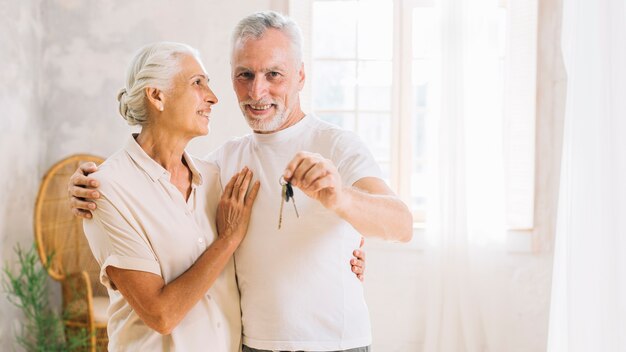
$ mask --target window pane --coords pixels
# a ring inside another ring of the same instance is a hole
[[[322,2],[313,2],[313,31],[312,35],[313,53],[313,58],[355,58],[356,54],[356,37],[357,1],[324,1]]]
[[[391,167],[389,162],[378,162],[379,167],[380,166],[382,173],[382,178],[389,186],[390,182],[390,171]]]
[[[435,67],[432,63],[432,60],[426,59],[419,59],[413,60],[412,71],[412,83],[414,86],[424,84],[429,82],[433,77],[433,71]]]
[[[382,162],[390,162],[390,114],[368,113],[358,113],[357,132],[367,144],[377,161]]]
[[[391,93],[392,65],[391,61],[368,61],[359,63],[358,80],[358,91],[359,95],[358,108],[362,110],[378,110],[389,111],[391,107]]]
[[[313,101],[313,105],[316,110],[340,110],[345,109],[354,110],[355,100],[356,63],[352,61],[316,61],[314,64],[312,88]]]
[[[411,158],[422,160],[426,157],[425,144],[426,146],[426,118],[432,118],[433,114],[433,110],[437,103],[435,100],[434,90],[436,86],[433,82],[437,82],[439,78],[438,73],[440,68],[429,59],[413,60],[412,71],[413,75],[412,80],[412,104],[411,135],[412,145]]]
[[[426,138],[425,129],[426,114],[423,112],[416,112],[412,120],[412,137],[411,135],[413,146],[413,158],[422,160],[426,156],[425,151]]]
[[[413,58],[419,58],[437,56],[439,55],[440,47],[440,36],[435,34],[439,33],[440,26],[439,19],[439,10],[435,8],[421,7],[413,8],[412,44]]]
[[[434,101],[435,95],[433,90],[440,78],[440,68],[434,60],[430,59],[420,59],[412,61],[412,83],[413,97],[412,106],[424,109],[432,109],[437,102]]]
[[[389,0],[368,0],[370,1],[361,0],[358,4],[358,55],[359,59],[378,59],[391,60],[392,54],[393,34],[393,2]]]
[[[411,177],[411,210],[415,211],[424,210],[426,209],[426,201],[427,187],[428,187],[426,174],[424,171],[423,163],[421,161],[415,160],[413,162],[414,168]]]
[[[435,112],[439,105],[437,89],[440,85],[441,75],[440,63],[441,51],[441,26],[438,8],[419,7],[413,9],[412,36],[412,75],[411,79],[412,99],[410,103],[412,108],[410,125],[411,131],[410,137],[412,142],[410,155],[411,165],[410,196],[410,206],[414,214],[421,214],[422,218],[416,219],[416,221],[425,221],[423,217],[426,210],[427,194],[428,187],[432,186],[428,182],[425,169],[427,164],[426,143],[426,118],[435,118]]]
[[[488,36],[489,34],[488,42],[490,50],[495,56],[504,57],[506,49],[506,8],[499,8],[491,10],[487,16]]]
[[[325,121],[333,124],[342,128],[350,130],[355,130],[355,117],[353,113],[315,113],[319,118]]]

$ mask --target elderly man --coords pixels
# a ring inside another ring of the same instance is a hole
[[[208,157],[219,165],[223,185],[239,169],[247,165],[262,183],[251,217],[248,234],[235,254],[236,271],[241,297],[244,351],[369,351],[371,340],[370,322],[361,283],[345,264],[351,257],[351,252],[359,243],[361,235],[405,242],[412,237],[412,219],[408,209],[381,179],[381,173],[370,152],[355,134],[324,122],[300,109],[299,94],[305,82],[300,31],[294,21],[274,12],[258,12],[241,20],[233,33],[231,62],[233,86],[243,113],[254,133],[227,142]],[[80,187],[93,185],[90,179],[82,174],[93,170],[85,165],[74,176],[71,189],[75,211],[87,217],[90,203],[77,198],[91,198],[92,192]]]

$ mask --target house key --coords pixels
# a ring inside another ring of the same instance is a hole
[[[299,215],[295,201],[293,188],[290,182],[285,181],[283,177],[279,178],[279,183],[281,186],[281,201],[279,213],[279,218],[278,229],[280,229],[282,225],[282,218],[284,202],[289,202],[290,198],[293,204],[296,215],[299,219]]]

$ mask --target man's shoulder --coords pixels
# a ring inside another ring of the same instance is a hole
[[[323,120],[319,118],[312,114],[312,117],[309,121],[309,129],[323,135],[326,135],[334,137],[341,137],[347,135],[354,135],[356,134],[352,131],[336,124]]]
[[[201,158],[193,156],[191,157],[194,163],[201,173],[206,171],[211,172],[218,169],[218,166],[212,161],[205,158]]]
[[[229,149],[235,149],[239,148],[244,145],[249,144],[252,139],[252,134],[248,134],[241,136],[232,138],[224,143],[222,145],[220,148]]]
[[[215,175],[219,175],[219,166],[213,160],[209,160],[206,158],[200,158],[192,156],[193,163],[203,177],[207,176],[212,177]]]
[[[313,116],[310,123],[310,127],[309,131],[311,136],[318,142],[329,143],[335,147],[340,147],[345,144],[360,143],[360,138],[356,133],[341,126],[325,121]]]
[[[204,159],[213,162],[220,160],[224,155],[229,155],[243,147],[249,144],[252,139],[252,134],[248,134],[243,136],[233,138],[225,142],[212,152],[207,155]]]

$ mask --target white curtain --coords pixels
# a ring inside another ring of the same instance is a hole
[[[604,351],[617,352],[626,351],[626,0],[564,0],[563,7],[562,48],[568,79],[557,227],[553,273],[548,352]]]
[[[444,0],[439,3],[443,32],[441,45],[442,73],[439,101],[440,108],[427,123],[429,160],[435,161],[428,166],[430,191],[426,219],[428,247],[424,254],[429,258],[431,276],[427,286],[428,298],[424,305],[427,309],[426,334],[422,350],[430,352],[461,352],[506,351],[514,350],[507,338],[507,332],[514,320],[513,310],[506,305],[508,283],[499,270],[507,266],[506,227],[507,216],[505,146],[506,120],[503,115],[505,64],[501,62],[496,27],[505,14],[497,0]]]

